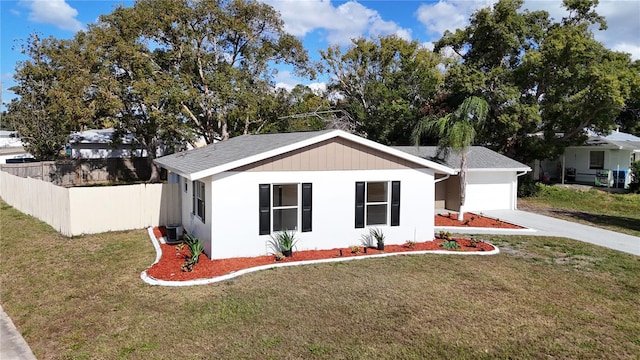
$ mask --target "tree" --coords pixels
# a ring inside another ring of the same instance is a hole
[[[93,124],[95,107],[87,96],[90,90],[89,69],[85,67],[84,36],[81,32],[72,40],[58,40],[52,37],[42,39],[36,34],[32,34],[22,47],[22,52],[30,58],[18,64],[14,77],[17,85],[8,89],[19,95],[7,105],[7,118],[19,133],[25,145],[26,150],[40,160],[53,160],[59,156],[71,132]]]
[[[419,147],[421,138],[427,133],[431,133],[439,138],[438,145],[438,156],[442,156],[447,157],[449,151],[459,152],[461,161],[459,174],[460,192],[460,207],[458,220],[463,220],[464,214],[464,208],[466,197],[467,155],[468,147],[474,144],[478,130],[481,129],[487,117],[488,111],[488,103],[483,99],[473,96],[465,99],[455,111],[440,118],[428,117],[422,120],[416,127],[413,132],[413,140],[415,145]]]
[[[594,40],[590,27],[594,24],[604,27],[604,20],[594,11],[597,1],[567,0],[563,5],[571,12],[568,17],[554,24],[546,12],[520,11],[523,0],[501,0],[491,8],[482,9],[472,15],[470,25],[453,33],[447,32],[435,45],[436,52],[448,46],[459,54],[461,60],[447,69],[445,91],[458,99],[474,96],[483,97],[489,105],[487,124],[479,136],[483,144],[524,162],[544,158],[553,158],[566,146],[583,142],[585,129],[601,132],[609,131],[613,126],[615,118],[629,96],[635,75],[630,69],[629,55],[613,52]]]
[[[269,99],[274,92],[273,85],[274,64],[285,63],[293,65],[300,73],[309,74],[307,66],[308,56],[300,41],[283,30],[284,25],[277,12],[272,7],[257,1],[249,0],[190,1],[184,0],[138,0],[133,9],[149,15],[144,20],[144,37],[154,44],[154,56],[162,70],[182,85],[180,89],[171,93],[171,103],[177,105],[189,126],[209,144],[217,139],[226,140],[230,135],[230,128],[247,128],[252,117],[261,113],[262,99]],[[231,124],[230,121],[239,121],[243,125]],[[242,111],[248,116],[239,116]]]
[[[150,47],[141,40],[144,30],[144,21],[150,14],[140,9],[119,7],[108,15],[102,16],[96,25],[91,27],[88,34],[91,48],[88,50],[96,55],[95,62],[91,65],[94,84],[93,98],[100,103],[99,116],[113,125],[116,131],[112,140],[115,144],[126,134],[132,134],[135,144],[143,147],[147,154],[147,162],[151,171],[150,182],[160,181],[160,171],[153,161],[157,156],[162,144],[177,144],[186,133],[178,115],[170,101],[171,92],[180,91],[176,81],[159,66]]]
[[[403,145],[408,144],[411,132],[421,117],[425,107],[436,93],[442,81],[442,76],[437,66],[443,61],[440,56],[423,47],[416,41],[410,42],[392,35],[371,40],[361,38],[352,41],[352,45],[344,52],[337,46],[330,47],[321,53],[324,71],[332,75],[328,90],[339,94],[338,108],[344,110],[352,116],[356,124],[356,132],[372,140],[385,144]]]

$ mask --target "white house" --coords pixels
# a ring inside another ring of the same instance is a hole
[[[32,155],[25,150],[21,139],[18,135],[17,131],[12,131],[0,130],[0,164],[4,164],[10,162],[19,162],[35,160]]]
[[[453,175],[457,172],[448,166],[338,130],[323,131],[239,136],[226,141],[156,159],[156,163],[179,177],[182,199],[182,221],[184,229],[205,241],[205,253],[213,259],[262,255],[270,252],[268,244],[271,234],[284,229],[295,230],[298,240],[297,249],[328,249],[359,244],[361,236],[372,226],[383,230],[389,244],[401,244],[409,240],[423,241],[434,238],[434,225],[435,177]]]
[[[542,162],[543,170],[550,178],[554,178],[563,183],[572,182],[602,186],[626,188],[631,180],[630,169],[631,162],[640,161],[640,137],[617,131],[615,131],[608,135],[599,135],[591,133],[583,145],[567,147],[560,159],[552,162],[548,161]]]
[[[72,133],[69,137],[69,142],[67,150],[72,159],[94,159],[115,158],[146,157],[146,151],[134,145],[133,136],[129,134],[122,137],[119,145],[115,146],[111,143],[115,131],[112,127],[105,129],[95,129]]]
[[[518,177],[531,171],[530,167],[484,147],[474,146],[467,149],[467,177],[466,194],[464,211],[505,210],[512,210],[517,208],[517,193]],[[460,180],[458,174],[436,178],[435,193],[435,208],[459,211],[460,203]],[[453,151],[439,157],[435,146],[405,146],[395,148],[425,159],[440,163],[459,172],[460,168],[460,154]]]

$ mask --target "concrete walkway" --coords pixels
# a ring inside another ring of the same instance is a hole
[[[16,328],[15,326],[9,317],[4,311],[0,304],[0,360],[37,360],[30,348]]]
[[[595,227],[550,217],[538,214],[517,210],[494,210],[492,211],[483,211],[484,215],[498,219],[535,230],[527,235],[564,237],[581,241],[640,256],[640,237],[620,233]]]

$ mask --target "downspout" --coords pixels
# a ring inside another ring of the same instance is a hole
[[[517,210],[517,187],[518,182],[517,178],[528,173],[526,170],[521,173],[516,173],[516,181],[515,188],[516,196],[512,198],[514,199],[513,209],[516,210]]]
[[[448,179],[451,175],[447,175],[443,177],[438,179],[434,180],[434,184]]]

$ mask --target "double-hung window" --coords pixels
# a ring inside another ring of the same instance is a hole
[[[283,184],[281,185],[272,185],[272,217],[273,221],[272,226],[273,231],[296,230],[298,229],[298,184]]]
[[[311,231],[312,225],[311,209],[312,203],[312,183],[292,184],[259,184],[259,235],[271,234],[271,232],[290,230],[300,230],[303,232]]]
[[[400,181],[376,181],[374,182],[356,182],[355,225],[356,228],[362,228],[366,226],[386,225],[399,226],[400,212]]]
[[[197,180],[192,182],[192,192],[193,190],[192,197],[193,201],[192,210],[193,214],[200,218],[204,223],[205,219],[205,183]]]

